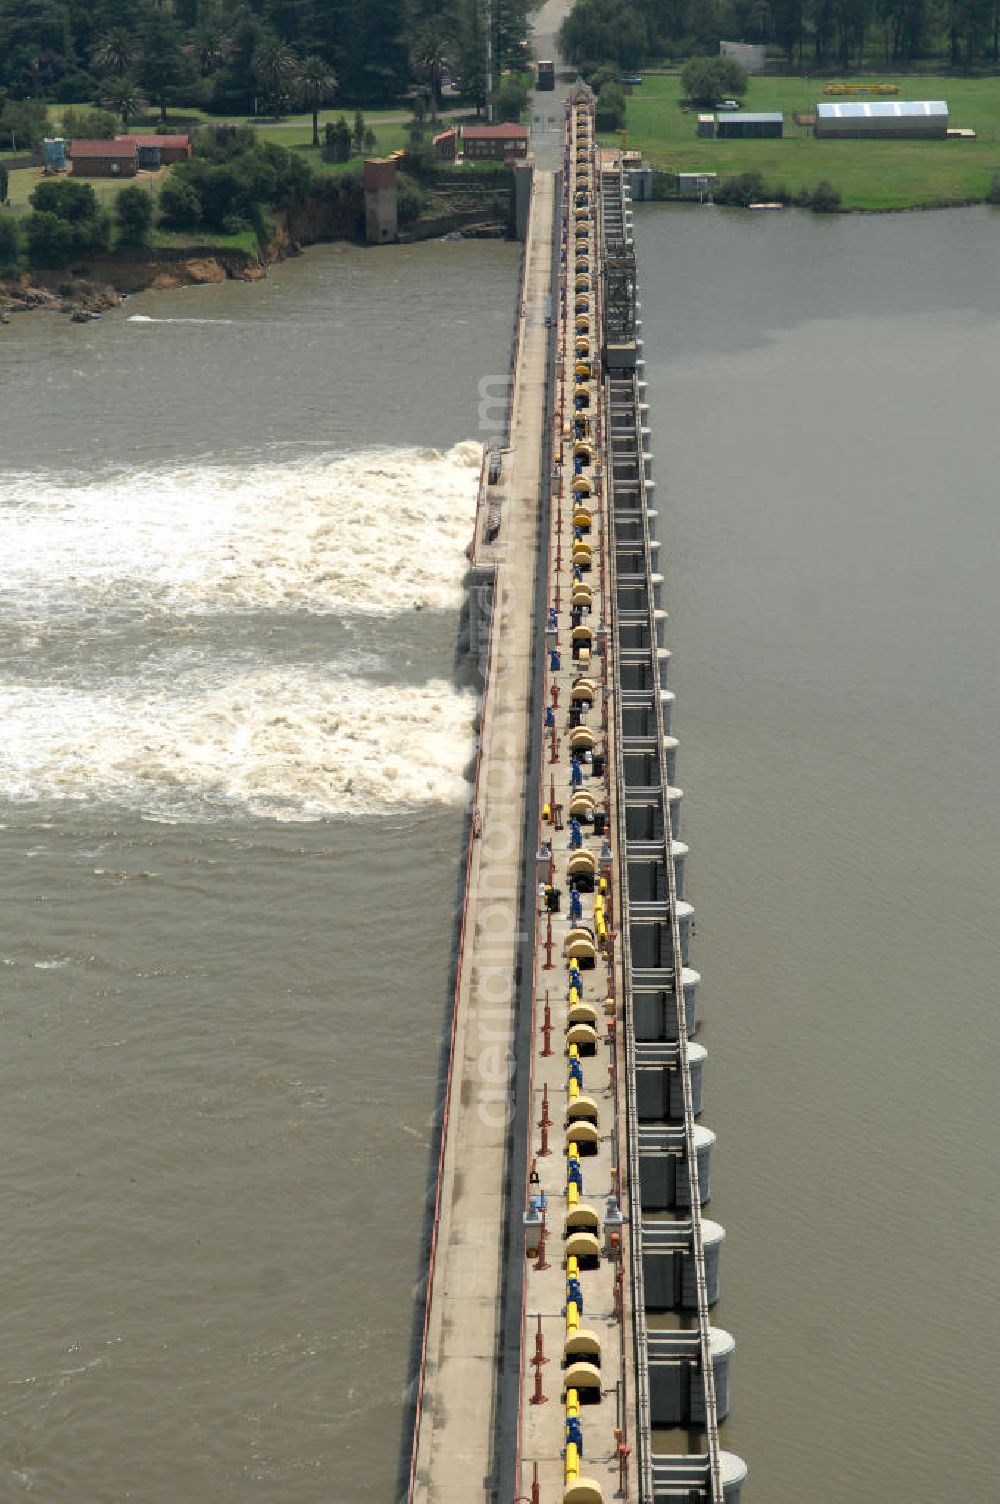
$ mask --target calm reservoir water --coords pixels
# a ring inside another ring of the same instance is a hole
[[[5,1151],[0,1378],[0,1499],[149,1504],[254,1499],[266,1504],[383,1504],[392,1497],[450,953],[472,701],[454,672],[460,584],[477,480],[477,378],[505,365],[517,268],[514,247],[450,244],[395,251],[314,250],[254,288],[233,285],[137,298],[93,327],[25,317],[1,332],[0,858],[3,876],[0,1126]],[[728,1445],[751,1463],[751,1498],[781,1504],[1000,1496],[991,1438],[1000,1364],[992,1253],[1000,1231],[995,1109],[998,829],[992,762],[1000,726],[995,588],[1000,312],[995,218],[977,212],[838,220],[650,209],[637,215],[685,806],[710,1056],[706,1120],[718,1133],[711,1212],[728,1227],[719,1318],[738,1338]]]
[[[367,1504],[393,1499],[450,960],[474,699],[454,672],[461,586],[479,476],[478,377],[507,368],[517,269],[516,246],[457,244],[392,250],[316,249],[257,286],[229,285],[135,298],[91,327],[26,316],[0,332],[0,872],[0,1139],[4,1147],[0,1380],[0,1499],[145,1504]]]
[[[643,315],[667,582],[681,776],[709,1054],[705,1121],[717,1131],[711,1214],[728,1228],[718,1322],[737,1337],[732,1411],[723,1443],[750,1463],[748,1498],[774,1504],[940,1504],[941,1499],[1000,1499],[994,1416],[1000,1385],[1000,1319],[995,1287],[1000,1221],[1000,1141],[997,1134],[1000,817],[995,774],[1000,731],[1000,618],[996,580],[1000,543],[1000,215],[982,211],[839,219],[651,207],[636,214]]]

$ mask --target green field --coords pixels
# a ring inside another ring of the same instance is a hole
[[[865,78],[844,77],[841,82],[892,82],[900,85],[899,99],[943,98],[949,102],[951,127],[975,129],[975,141],[817,141],[809,128],[795,125],[793,114],[812,112],[823,96],[823,81],[801,77],[751,77],[742,108],[752,111],[782,111],[785,116],[785,136],[777,140],[701,140],[696,137],[696,111],[682,110],[680,74],[648,74],[627,100],[627,142],[655,166],[676,172],[716,172],[722,177],[755,170],[761,173],[769,189],[809,190],[824,178],[840,191],[845,208],[883,210],[958,204],[984,198],[993,174],[1000,172],[1000,78],[981,79],[872,75]]]

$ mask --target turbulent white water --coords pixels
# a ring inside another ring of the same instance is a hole
[[[297,669],[285,673],[202,674],[186,692],[89,694],[52,686],[0,687],[0,797],[18,801],[58,798],[122,802],[162,819],[196,819],[228,810],[285,820],[306,820],[462,800],[474,699],[439,679],[420,685],[375,685],[362,680]]]
[[[0,664],[0,796],[19,802],[53,799],[123,803],[157,819],[200,819],[235,813],[304,821],[459,801],[464,795],[474,701],[441,677],[439,647],[424,671],[437,675],[421,683],[411,660],[418,605],[457,611],[475,507],[480,446],[463,443],[446,452],[407,450],[302,458],[290,462],[120,472],[84,483],[53,475],[0,476],[0,518],[5,540],[0,577],[8,655]],[[282,633],[282,663],[270,659],[266,624],[256,633],[257,651],[234,656],[226,620],[251,612],[298,616],[299,625]],[[322,618],[355,620],[350,657],[335,647]],[[377,624],[380,642],[365,642]]]
[[[6,610],[37,617],[43,608],[62,612],[154,608],[178,613],[279,607],[309,611],[389,613],[423,605],[448,609],[460,604],[465,548],[471,536],[481,449],[465,442],[447,451],[373,451],[345,456],[321,456],[290,463],[118,472],[82,485],[67,477],[30,474],[0,477],[0,520],[4,533],[0,591]]]

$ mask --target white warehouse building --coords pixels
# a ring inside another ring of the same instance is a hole
[[[945,138],[949,124],[949,109],[946,101],[854,100],[833,101],[817,104],[814,133],[817,138]]]

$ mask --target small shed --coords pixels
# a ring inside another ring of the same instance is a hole
[[[678,193],[681,198],[704,200],[713,195],[718,183],[718,177],[717,173],[697,172],[678,172],[677,176],[678,186]]]
[[[949,124],[949,109],[946,101],[934,100],[911,101],[891,100],[852,100],[823,101],[817,105],[814,131],[816,138],[923,139],[945,139]]]
[[[512,122],[489,126],[466,126],[462,128],[463,153],[467,159],[507,160],[527,157],[530,128]]]
[[[783,113],[756,113],[740,111],[726,114],[719,113],[716,118],[716,136],[721,139],[781,138],[783,134]]]
[[[766,46],[762,44],[748,44],[743,42],[719,41],[719,53],[721,57],[734,59],[749,73],[763,72],[766,68]]]
[[[45,138],[43,144],[44,162],[46,170],[51,173],[60,173],[66,170],[66,143],[64,138]]]
[[[156,170],[161,166],[165,166],[190,159],[192,152],[190,137],[186,135],[132,135],[118,137],[118,141],[135,141],[139,152],[139,165],[141,169]]]
[[[710,113],[700,113],[697,117],[697,126],[696,133],[699,138],[713,138],[715,134],[715,116]]]
[[[134,177],[138,169],[138,148],[133,140],[83,140],[72,140],[68,152],[72,163],[73,175],[93,177]]]
[[[443,160],[454,161],[457,155],[458,145],[458,132],[454,127],[443,131],[435,135],[432,140],[432,144],[437,156]]]

